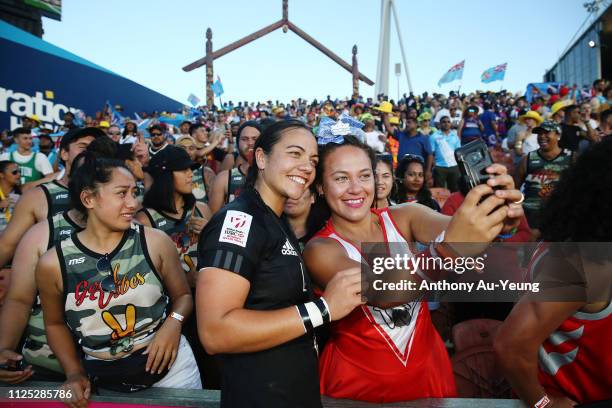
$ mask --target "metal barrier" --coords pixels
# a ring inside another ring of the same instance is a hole
[[[195,407],[214,408],[219,407],[220,399],[220,390],[194,390],[159,388],[151,388],[131,394],[119,393],[102,389],[91,398],[90,408],[107,408],[133,405],[155,407]],[[373,407],[398,408],[423,408],[427,407],[444,408],[522,408],[526,406],[518,400],[500,399],[433,398],[387,404],[369,403],[350,400],[342,400],[322,397],[323,406],[327,408],[369,408]],[[40,407],[51,408],[66,406],[56,401],[46,401],[41,399],[37,401],[15,398],[15,390],[32,390],[54,390],[59,387],[60,383],[42,382],[27,382],[22,384],[12,385],[0,383],[0,406],[29,407],[36,408]],[[13,391],[13,398],[9,398],[9,391]]]

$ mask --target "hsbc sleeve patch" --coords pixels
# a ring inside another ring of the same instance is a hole
[[[251,215],[240,211],[228,210],[224,220],[219,238],[219,242],[224,242],[234,244],[242,247],[246,247],[253,216]]]

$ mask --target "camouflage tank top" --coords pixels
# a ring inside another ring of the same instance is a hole
[[[166,309],[169,303],[161,278],[149,255],[144,234],[145,227],[133,223],[114,250],[106,255],[96,253],[85,247],[79,240],[76,233],[56,246],[62,272],[65,301],[65,315],[67,324],[85,353],[106,352],[112,355],[130,351],[136,346],[150,341],[166,317]],[[110,262],[110,271],[99,271],[99,260],[107,255]]]
[[[25,333],[25,341],[22,350],[22,354],[27,363],[36,366],[46,368],[59,373],[63,372],[59,363],[48,344],[45,331],[42,309],[38,292],[30,314]],[[81,229],[68,215],[68,210],[54,215],[49,220],[49,238],[47,249],[51,248],[60,240],[70,237],[74,231],[80,231]]]
[[[153,228],[159,229],[166,233],[171,239],[175,243],[183,269],[185,273],[196,272],[197,258],[198,235],[189,231],[188,225],[194,211],[196,217],[202,217],[202,214],[196,205],[193,210],[186,211],[181,219],[177,219],[169,217],[151,208],[145,208],[141,210],[146,214]]]
[[[47,218],[51,218],[55,215],[70,209],[70,202],[68,188],[60,184],[56,180],[51,182],[40,185],[46,197],[48,208],[48,213]]]
[[[208,201],[204,175],[204,166],[198,168],[193,171],[192,182],[192,192],[198,202],[207,203]]]

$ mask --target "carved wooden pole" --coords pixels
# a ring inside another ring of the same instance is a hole
[[[214,94],[212,89],[214,73],[213,68],[213,60],[212,31],[209,27],[206,32],[206,71],[206,102],[209,109],[214,103]]]
[[[288,30],[287,22],[289,21],[288,18],[288,0],[283,0],[282,7],[282,20],[284,23],[282,30],[286,34]]]
[[[359,98],[359,73],[357,57],[357,47],[355,44],[352,49],[352,82],[353,88],[352,99],[355,101]]]

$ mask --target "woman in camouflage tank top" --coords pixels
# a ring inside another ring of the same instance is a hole
[[[193,306],[191,295],[172,242],[162,232],[137,225],[132,222],[138,204],[135,198],[136,187],[134,177],[121,161],[88,157],[71,179],[70,190],[72,206],[88,216],[85,229],[58,244],[41,257],[36,272],[42,302],[48,342],[63,367],[67,379],[63,386],[72,395],[68,402],[76,406],[86,406],[90,395],[90,380],[103,387],[123,391],[134,391],[152,386],[172,386],[182,388],[199,388],[200,384],[199,375],[191,350],[180,333],[182,320],[190,314]],[[84,357],[82,362],[72,338],[77,340]],[[168,384],[175,378],[180,378],[180,384]],[[166,316],[166,310],[171,310],[170,316]]]

